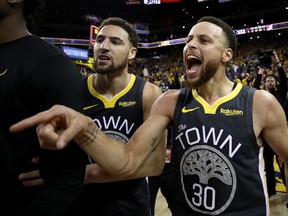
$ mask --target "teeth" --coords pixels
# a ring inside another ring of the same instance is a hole
[[[187,58],[189,60],[198,60],[198,58],[196,58],[196,57],[192,55],[188,55]]]

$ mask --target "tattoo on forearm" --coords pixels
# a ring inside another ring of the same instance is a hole
[[[82,141],[84,142],[78,143],[82,146],[86,147],[90,144],[96,139],[98,131],[98,128],[94,122],[93,123],[89,123],[88,128],[85,132],[85,140]]]
[[[156,144],[157,142],[157,137],[153,137],[152,140],[151,144],[150,144],[153,149]]]

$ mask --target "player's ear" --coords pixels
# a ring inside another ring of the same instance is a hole
[[[137,52],[137,48],[136,47],[132,47],[129,52],[129,57],[128,55],[129,60],[130,60],[135,58]]]
[[[233,52],[231,48],[226,48],[224,52],[222,54],[222,58],[221,58],[223,62],[228,62],[232,59],[233,55]]]

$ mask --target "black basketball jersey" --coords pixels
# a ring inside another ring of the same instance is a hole
[[[172,163],[177,174],[180,195],[177,209],[181,216],[201,215],[260,216],[269,215],[269,209],[266,190],[262,156],[262,148],[257,145],[256,139],[253,128],[252,115],[252,109],[253,97],[255,89],[241,84],[237,84],[231,93],[217,100],[213,105],[209,105],[196,91],[186,88],[181,89],[174,115],[174,120],[172,154]]]
[[[92,118],[99,128],[108,135],[122,142],[126,143],[137,129],[143,122],[142,95],[144,86],[146,81],[139,77],[133,75],[130,82],[125,89],[124,89],[116,95],[109,101],[102,95],[95,91],[92,84],[93,82],[93,75],[90,75],[85,79],[83,84],[84,88],[84,113]],[[92,213],[96,216],[109,216],[113,215],[118,216],[150,216],[149,192],[146,178],[142,178],[138,179],[108,183],[96,183],[85,185],[83,191],[77,204],[79,212],[83,216],[83,210],[88,215]],[[90,157],[88,163],[93,163]],[[76,211],[73,210],[74,215],[77,215]]]

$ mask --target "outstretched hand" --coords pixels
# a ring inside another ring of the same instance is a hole
[[[88,117],[70,108],[66,107],[62,105],[54,105],[51,109],[37,114],[31,117],[25,119],[11,126],[10,129],[11,132],[18,132],[31,127],[39,125],[36,130],[41,148],[53,150],[57,150],[65,148],[72,139],[80,133],[86,130],[91,119]]]

